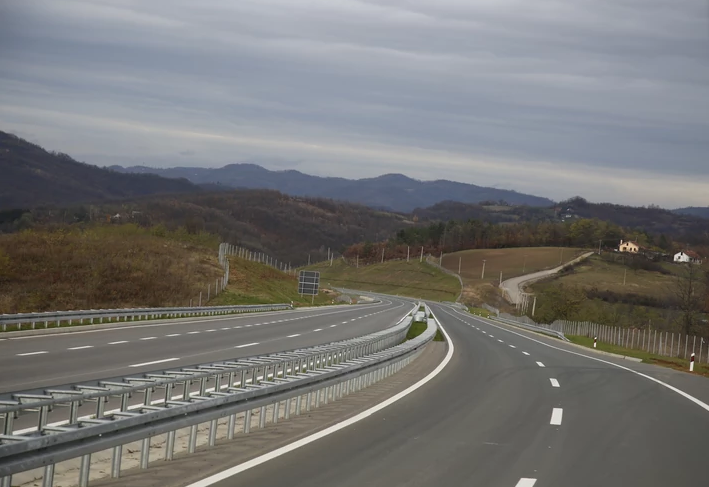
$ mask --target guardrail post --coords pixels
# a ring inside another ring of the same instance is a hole
[[[227,439],[231,441],[234,437],[236,422],[236,414],[233,414],[229,416],[227,428],[228,428],[227,435]]]
[[[193,453],[195,452],[196,448],[198,425],[191,425],[190,428],[189,434],[188,453],[192,454]]]
[[[301,407],[302,399],[302,395],[299,395],[296,400],[296,416],[300,415],[301,413]]]
[[[285,402],[285,410],[284,419],[286,420],[290,419],[291,402],[291,398],[287,398]]]
[[[244,417],[243,433],[246,434],[250,433],[251,420],[252,414],[252,409],[251,411],[250,409],[245,412]]]
[[[147,469],[149,464],[150,442],[150,437],[145,437],[142,441],[140,461],[140,469]]]
[[[8,476],[0,478],[0,487],[12,487],[11,484],[12,480],[12,476]]]
[[[82,455],[81,459],[79,477],[79,487],[88,487],[89,482],[89,478],[91,458],[91,454]]]
[[[209,432],[209,445],[210,447],[214,447],[216,443],[216,439],[218,423],[218,420],[215,419],[210,421]]]
[[[266,406],[262,406],[260,409],[259,414],[259,428],[261,429],[265,428],[266,416]]]
[[[272,421],[273,424],[277,424],[280,410],[280,403],[281,402],[277,401],[276,402],[273,406]]]
[[[174,448],[176,436],[176,431],[173,430],[167,433],[167,437],[165,449],[165,460],[168,461],[173,460],[174,456]]]
[[[55,464],[49,464],[44,467],[42,483],[42,487],[53,487],[54,474]]]
[[[312,391],[308,392],[307,396],[306,411],[309,412],[311,411],[312,395]]]

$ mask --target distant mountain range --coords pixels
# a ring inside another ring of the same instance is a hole
[[[465,203],[496,202],[502,200],[512,205],[524,205],[547,208],[555,203],[551,199],[511,191],[443,180],[429,181],[419,181],[400,174],[388,174],[377,177],[353,180],[343,178],[311,176],[294,170],[272,171],[253,164],[232,164],[219,168],[176,167],[163,169],[140,166],[127,167],[111,166],[111,170],[126,173],[153,174],[168,178],[184,178],[196,184],[209,185],[212,190],[216,183],[230,188],[271,189],[295,196],[321,197],[359,203],[370,207],[408,213],[418,207],[427,207],[442,201],[449,200]]]
[[[154,194],[201,192],[199,187],[184,179],[163,178],[152,174],[124,174],[76,161],[66,154],[49,152],[38,146],[11,134],[0,131],[0,209],[17,208],[27,208],[45,205],[64,205],[85,202],[94,202],[121,199]]]

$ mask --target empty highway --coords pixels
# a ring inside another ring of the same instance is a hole
[[[245,485],[257,487],[332,485],[340,487],[451,486],[514,487],[603,487],[707,485],[706,452],[709,435],[709,392],[706,379],[652,366],[608,358],[544,337],[488,322],[443,306],[433,304],[433,309],[453,341],[454,349],[449,362],[437,376],[403,398],[357,422],[314,441],[301,441],[300,447],[261,463],[258,458],[218,475],[199,482],[193,487],[231,487]]]

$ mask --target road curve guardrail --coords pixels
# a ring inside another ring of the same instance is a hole
[[[14,394],[11,400],[0,401],[0,419],[5,419],[0,439],[0,487],[11,485],[13,475],[35,469],[43,469],[42,487],[53,487],[56,463],[80,458],[78,486],[88,487],[92,453],[112,450],[110,474],[114,479],[120,476],[123,445],[142,440],[140,468],[148,468],[151,436],[166,435],[165,460],[173,459],[176,432],[189,427],[188,454],[195,451],[198,424],[209,424],[209,446],[214,446],[219,419],[228,417],[227,438],[232,439],[235,433],[236,414],[244,413],[243,433],[248,433],[252,423],[251,412],[259,410],[259,427],[265,427],[266,407],[272,407],[274,423],[285,401],[285,419],[289,417],[295,399],[295,415],[300,414],[304,403],[307,411],[320,405],[321,398],[335,400],[387,377],[409,363],[435,335],[437,326],[434,319],[429,319],[426,331],[408,342],[406,336],[419,304],[391,328],[361,337],[325,345],[279,353],[134,376],[86,387],[76,385],[66,390],[48,390],[42,395]],[[13,432],[13,421],[25,414],[34,414],[36,427],[21,434]],[[48,413],[61,406],[68,413],[64,423],[47,425]],[[92,416],[77,418],[80,405],[95,402]],[[106,412],[106,403],[109,398],[117,399],[121,409]],[[131,397],[139,398],[139,404],[128,405]]]
[[[80,324],[96,324],[117,321],[134,321],[146,319],[172,318],[270,311],[293,309],[292,304],[264,304],[260,305],[207,306],[195,307],[132,308],[43,312],[8,314],[0,314],[0,330],[7,331],[27,329],[40,329],[55,328],[74,324],[76,322]]]

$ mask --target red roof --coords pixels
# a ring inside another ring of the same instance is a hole
[[[690,250],[687,250],[683,251],[686,255],[693,259],[701,259],[701,257],[695,252]]]

